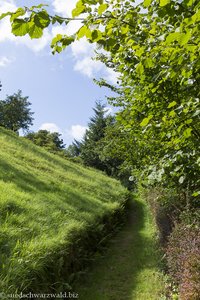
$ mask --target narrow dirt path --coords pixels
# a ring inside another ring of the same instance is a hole
[[[111,241],[106,252],[103,257],[96,258],[93,265],[76,288],[76,292],[79,292],[79,300],[157,300],[161,299],[161,295],[164,288],[163,275],[159,269],[160,255],[157,249],[155,236],[156,230],[148,208],[145,202],[139,199],[133,201],[130,211],[128,223],[126,225]]]

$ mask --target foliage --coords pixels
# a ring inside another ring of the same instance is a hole
[[[81,146],[83,144],[79,141],[75,139],[74,140],[71,145],[68,146],[65,152],[68,157],[76,157],[80,156],[81,152]]]
[[[122,220],[126,198],[126,191],[119,182],[106,176],[100,172],[83,167],[46,151],[45,149],[37,147],[29,141],[4,128],[0,128],[0,165],[1,169],[0,176],[0,188],[1,192],[0,203],[0,217],[1,222],[0,235],[0,290],[6,294],[33,291],[37,293],[68,290],[75,273],[91,258],[91,253],[100,248],[100,241],[110,234],[116,224]]]
[[[93,167],[101,170],[106,172],[110,176],[114,177],[118,179],[128,188],[132,188],[133,184],[128,180],[131,174],[131,169],[129,164],[124,160],[127,156],[121,148],[118,139],[116,142],[115,138],[118,137],[118,129],[116,125],[116,121],[114,117],[107,114],[106,106],[100,102],[96,102],[96,105],[94,109],[94,116],[90,118],[90,122],[88,124],[88,128],[85,135],[81,141],[74,140],[74,142],[67,149],[65,153],[69,157],[75,157],[81,159],[84,165]]]
[[[200,74],[199,70],[200,62],[199,56],[200,38],[199,30],[200,8],[199,1],[191,0],[170,1],[160,0],[144,0],[138,5],[131,1],[113,0],[109,2],[101,0],[79,0],[72,12],[72,18],[67,18],[56,16],[51,16],[43,5],[28,8],[19,8],[17,12],[4,14],[0,17],[10,16],[12,30],[15,35],[22,35],[29,34],[31,38],[41,37],[43,29],[52,24],[58,23],[67,25],[77,19],[82,21],[82,26],[73,36],[57,35],[52,42],[53,52],[60,52],[75,40],[85,37],[91,42],[96,43],[109,54],[99,54],[98,58],[108,66],[119,72],[121,85],[120,95],[112,102],[122,108],[117,118],[123,128],[123,132],[131,131],[135,138],[135,143],[138,153],[138,163],[142,168],[144,175],[149,175],[149,182],[164,182],[172,183],[180,189],[188,191],[189,202],[194,195],[198,197],[200,193],[199,188],[200,180],[198,176],[200,163],[199,154],[200,125],[199,120],[199,90]]]
[[[0,126],[2,126],[15,132],[17,132],[21,129],[26,130],[28,130],[31,125],[33,125],[33,116],[32,118],[33,112],[31,112],[30,107],[31,103],[28,101],[28,97],[24,97],[22,96],[22,92],[19,90],[18,92],[10,96],[7,96],[5,100],[1,100],[0,103]]]
[[[100,103],[101,102],[96,102],[94,110],[94,116],[90,118],[90,122],[88,124],[88,129],[87,129],[84,137],[82,142],[80,144],[80,155],[83,160],[84,164],[89,166],[94,167],[103,171],[107,169],[105,164],[104,163],[100,158],[100,153],[102,149],[101,143],[101,139],[105,136],[105,130],[108,125],[112,122],[112,118],[110,115],[106,115],[107,111],[105,105]]]
[[[54,132],[52,133],[46,130],[40,130],[37,132],[29,132],[25,137],[27,138],[36,144],[36,145],[44,147],[47,150],[51,152],[57,152],[65,148],[65,146],[63,141],[64,140],[60,138],[61,136],[62,135],[57,132]]]
[[[200,151],[200,109],[199,105],[200,97],[200,58],[199,54],[200,44],[200,4],[198,0],[144,0],[138,5],[134,1],[112,0],[108,2],[103,0],[79,0],[70,18],[52,16],[41,6],[23,9],[19,8],[17,12],[4,14],[2,18],[10,14],[13,33],[17,35],[29,34],[32,38],[41,36],[43,29],[51,24],[59,23],[67,25],[77,19],[82,20],[82,27],[72,36],[58,34],[52,41],[53,52],[60,52],[75,40],[86,37],[89,42],[96,43],[98,47],[104,49],[97,56],[99,60],[120,73],[120,87],[109,87],[119,93],[118,97],[109,100],[121,109],[117,116],[118,126],[121,132],[115,141],[116,145],[120,145],[116,156],[124,150],[127,163],[136,175],[140,171],[144,178],[148,178],[148,184],[158,184],[175,189],[186,198],[186,208],[195,207],[200,195],[200,159],[199,155]],[[190,251],[183,239],[180,239],[179,249],[186,247],[187,257]],[[192,233],[191,239],[183,234],[185,241],[194,242]],[[178,244],[182,231],[180,231],[176,240]],[[190,259],[186,258],[185,263],[190,265]],[[104,80],[103,85],[109,86]],[[191,296],[187,294],[186,298]]]
[[[167,250],[167,258],[169,269],[170,274],[175,282],[178,286],[179,293],[180,295],[180,299],[187,300],[195,300],[199,299],[200,295],[200,285],[199,281],[200,273],[200,228],[197,226],[186,225],[183,221],[181,224],[177,224],[170,237]]]

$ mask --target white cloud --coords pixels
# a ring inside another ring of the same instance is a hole
[[[13,58],[9,58],[5,56],[1,56],[3,57],[0,57],[0,67],[5,67],[13,62],[15,60]]]
[[[86,56],[90,55],[90,56],[94,55],[95,45],[88,42],[87,42],[86,38],[82,38],[81,40],[74,42],[71,46],[72,53],[75,58],[79,58],[81,56]]]
[[[67,130],[67,134],[71,136],[74,139],[81,140],[83,137],[87,129],[87,127],[86,126],[76,125],[72,125],[70,129],[71,130]]]
[[[39,130],[46,130],[52,132],[50,133],[57,132],[61,133],[61,131],[59,127],[54,123],[44,123],[40,126]]]
[[[95,73],[100,72],[104,66],[102,64],[100,61],[96,61],[91,59],[91,58],[87,56],[82,59],[78,60],[77,60],[74,66],[74,70],[79,72],[89,77],[89,78],[93,78],[95,75]]]
[[[71,46],[72,55],[73,55],[75,61],[74,70],[79,72],[84,75],[88,76],[89,78],[93,78],[101,74],[101,77],[103,77],[107,80],[114,84],[117,82],[117,78],[119,74],[118,74],[111,69],[107,68],[102,62],[91,59],[95,56],[95,52],[96,46],[95,44],[91,44],[84,38],[79,41],[74,42]]]
[[[74,8],[75,8],[76,4],[77,1],[75,0],[54,0],[52,4],[55,12],[63,16],[67,17],[71,17],[71,13]]]

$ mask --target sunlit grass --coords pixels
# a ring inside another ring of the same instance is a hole
[[[52,277],[48,262],[58,263],[58,278],[65,262],[62,257],[67,256],[67,250],[76,236],[87,233],[87,226],[94,224],[104,215],[119,208],[124,199],[125,190],[118,181],[107,177],[103,173],[88,169],[51,154],[9,131],[0,128],[0,243],[1,290],[7,289],[11,291],[23,289],[37,281],[42,275]]]

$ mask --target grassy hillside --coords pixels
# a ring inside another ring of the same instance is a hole
[[[82,263],[85,255],[86,259],[107,230],[103,223],[109,222],[108,226],[112,227],[114,220],[123,207],[125,198],[125,190],[119,182],[91,169],[86,169],[79,165],[75,164],[49,153],[7,130],[0,128],[0,260],[0,290],[5,292],[24,291],[41,291],[64,289],[69,279]]]

